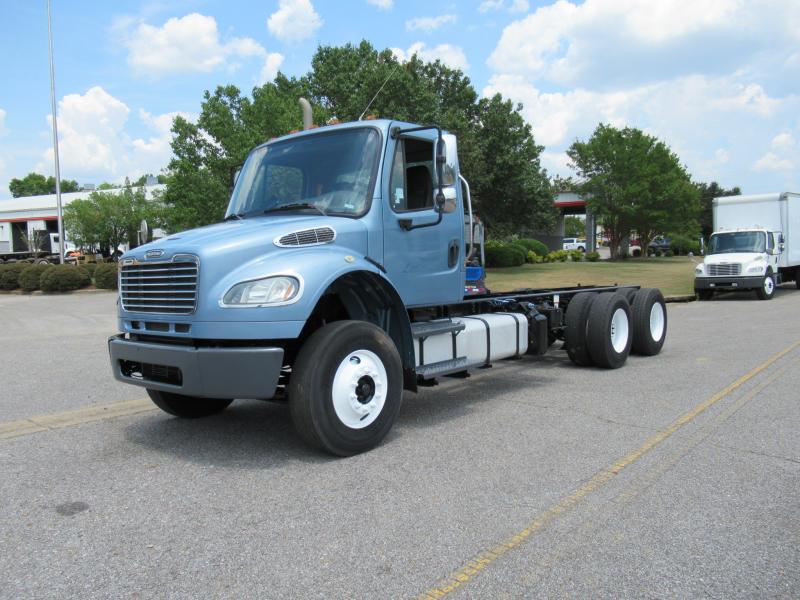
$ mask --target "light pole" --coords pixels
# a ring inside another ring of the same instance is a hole
[[[58,141],[56,101],[52,35],[51,12],[51,0],[47,0],[48,31],[51,97],[53,140],[55,171],[56,199],[57,199],[57,213],[59,248],[59,260],[60,264],[64,264],[64,253],[65,243],[63,227],[63,217],[60,182],[60,171]]]

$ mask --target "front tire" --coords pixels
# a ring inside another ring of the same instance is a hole
[[[229,399],[223,399],[201,398],[186,396],[169,392],[147,389],[147,392],[153,402],[163,411],[174,416],[185,418],[200,418],[210,416],[219,413],[229,406],[233,401]]]
[[[370,323],[359,321],[338,321],[319,328],[303,345],[294,363],[289,388],[289,401],[292,418],[298,432],[309,444],[339,456],[350,456],[372,449],[380,443],[392,427],[401,405],[403,376],[401,359],[395,344],[382,329]]]
[[[700,301],[704,301],[711,300],[713,297],[714,291],[710,289],[699,289],[695,290],[697,297]]]
[[[775,293],[775,281],[774,274],[768,271],[762,282],[762,285],[756,290],[758,298],[761,300],[769,300],[773,298]]]

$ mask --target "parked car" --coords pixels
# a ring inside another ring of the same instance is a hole
[[[660,236],[652,240],[649,246],[649,250],[654,251],[660,251],[664,252],[670,249],[671,239]]]
[[[579,250],[585,253],[586,247],[586,240],[578,238],[563,238],[562,243],[562,248],[565,250]]]

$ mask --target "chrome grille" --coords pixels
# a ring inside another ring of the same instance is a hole
[[[734,263],[732,264],[714,264],[708,265],[708,272],[709,276],[729,276],[740,275],[741,271],[741,264]]]
[[[198,261],[196,257],[185,255],[180,255],[168,262],[151,262],[128,264],[123,264],[120,276],[120,297],[124,311],[170,314],[192,314],[196,308],[198,275],[199,271]]]
[[[329,227],[322,227],[318,228],[308,229],[287,234],[274,241],[277,246],[301,246],[323,244],[331,242],[335,239],[335,231]]]

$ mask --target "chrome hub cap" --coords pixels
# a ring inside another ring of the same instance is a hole
[[[621,307],[614,312],[612,317],[610,329],[610,337],[612,346],[615,352],[620,353],[624,351],[627,344],[629,333],[629,326],[628,317],[625,311]]]
[[[664,307],[659,302],[655,302],[651,308],[649,322],[651,339],[652,338],[655,342],[660,341],[664,333],[665,319]]]
[[[360,429],[368,426],[378,418],[386,401],[388,382],[386,370],[378,356],[373,352],[366,350],[357,350],[348,354],[340,364],[334,376],[332,388],[332,399],[335,412],[340,421],[349,428]]]
[[[771,295],[774,289],[774,282],[771,276],[766,276],[763,284],[764,290],[767,295]]]

